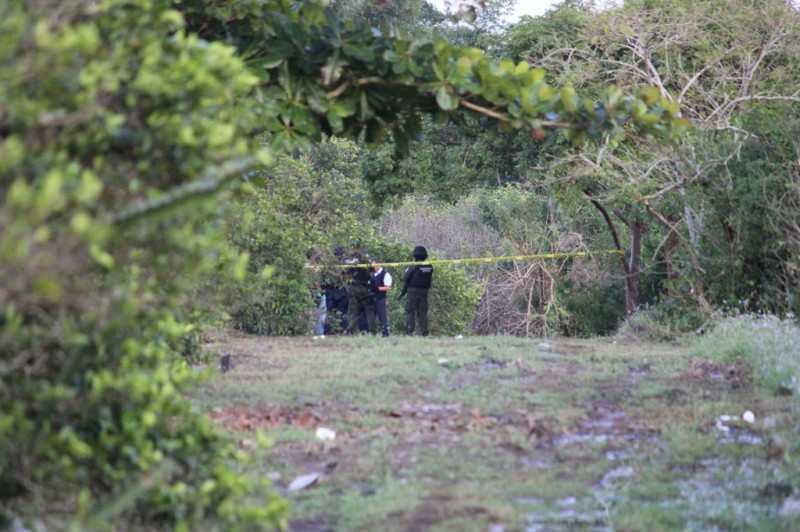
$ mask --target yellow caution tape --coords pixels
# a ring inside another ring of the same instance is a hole
[[[519,261],[535,259],[548,259],[612,254],[623,255],[624,253],[619,250],[601,250],[599,251],[565,252],[557,253],[550,253],[527,255],[520,255],[493,257],[486,257],[455,259],[429,260],[423,261],[389,262],[388,263],[380,262],[378,264],[385,267],[398,266],[408,266],[430,264],[446,264],[483,263],[513,261]],[[352,268],[371,268],[372,264],[338,264],[333,267]],[[308,265],[311,267],[320,267],[318,266]]]

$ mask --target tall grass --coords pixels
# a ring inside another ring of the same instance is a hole
[[[695,348],[698,354],[716,361],[743,363],[752,368],[755,386],[764,391],[774,393],[793,394],[800,399],[800,328],[793,317],[783,319],[770,315],[745,314],[726,318],[716,325],[710,333],[696,341]]]

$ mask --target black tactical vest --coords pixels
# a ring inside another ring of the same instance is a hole
[[[384,278],[387,272],[383,268],[379,273],[375,273],[371,274],[370,285],[372,293],[376,300],[379,299],[385,299],[387,292],[378,290],[380,289],[378,288],[384,286]]]
[[[411,273],[408,283],[408,287],[412,288],[423,288],[430,289],[432,282],[433,266],[429,264],[425,264],[417,266],[412,266],[417,270]]]
[[[370,273],[367,267],[359,267],[357,268],[349,268],[349,274],[350,274],[354,284],[367,285],[370,280]],[[363,256],[359,254],[352,257],[359,264],[364,262]]]

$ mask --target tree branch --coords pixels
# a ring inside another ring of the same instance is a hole
[[[212,195],[220,190],[223,186],[260,163],[256,157],[241,157],[207,169],[200,180],[194,181],[175,187],[164,194],[152,200],[140,202],[125,209],[111,219],[115,225],[121,225],[136,222],[149,217],[156,216],[191,200]]]

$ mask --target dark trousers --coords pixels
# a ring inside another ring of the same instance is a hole
[[[359,316],[363,311],[366,315],[368,331],[374,334],[376,330],[375,313],[375,298],[370,294],[366,285],[353,284],[348,286],[347,290],[348,294],[348,304],[349,320],[347,332],[351,334],[355,333],[358,329]]]
[[[422,336],[428,336],[429,332],[428,323],[428,295],[429,289],[410,287],[407,291],[407,297],[405,307],[405,330],[407,334],[413,334],[415,329],[415,321],[418,320],[419,324],[419,331]]]
[[[387,308],[387,303],[386,296],[375,300],[375,309],[379,322],[380,322],[382,335],[384,337],[389,337],[389,326]]]
[[[342,333],[346,331],[349,322],[348,299],[345,292],[345,296],[336,301],[332,311],[329,311],[328,320],[331,323],[336,323],[336,331],[334,332]]]

